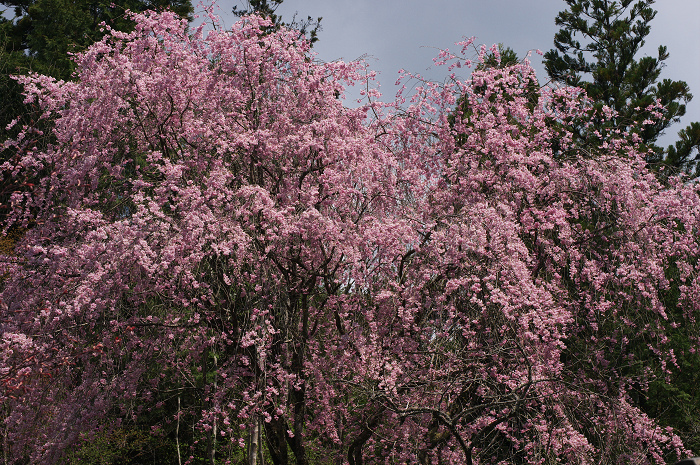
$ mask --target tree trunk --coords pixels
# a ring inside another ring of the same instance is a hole
[[[275,419],[264,423],[266,443],[267,443],[269,453],[274,465],[289,465],[289,460],[286,439],[286,427],[284,422],[281,418]]]
[[[178,409],[177,414],[176,437],[176,443],[178,459],[178,465],[182,465],[181,458],[181,454],[179,440],[180,419],[181,405],[181,398],[179,394],[178,397]]]
[[[248,454],[248,465],[257,465],[259,453],[261,432],[260,429],[260,419],[256,417],[253,422],[249,427]]]
[[[215,456],[216,454],[217,426],[216,416],[214,416],[212,427],[207,433],[207,457],[209,465],[216,465]],[[216,377],[217,365],[217,356],[214,354],[214,364],[213,377],[214,375],[213,389],[209,394],[210,401],[206,402],[208,408],[214,407],[214,401],[212,400],[215,395],[217,388],[217,381]],[[209,351],[205,349],[204,356],[204,372],[203,374],[205,386],[206,386],[207,370],[207,362]]]

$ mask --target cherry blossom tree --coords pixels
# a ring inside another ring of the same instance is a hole
[[[651,367],[639,364],[650,359],[662,367],[676,362],[663,329],[685,324],[696,329],[698,305],[689,289],[697,285],[697,186],[678,183],[662,187],[646,169],[636,136],[615,131],[582,148],[565,128],[590,125],[593,120],[614,116],[608,108],[597,116],[577,89],[541,89],[534,100],[530,89],[537,84],[533,71],[527,64],[472,72],[470,83],[455,83],[465,103],[449,133],[444,122],[429,115],[446,116],[455,99],[445,97],[446,87],[427,84],[409,107],[406,125],[397,135],[411,134],[413,147],[401,149],[431,160],[438,156],[435,184],[422,207],[422,246],[410,249],[409,265],[402,260],[403,275],[378,294],[399,306],[400,333],[413,326],[416,332],[408,339],[417,345],[395,356],[397,334],[389,334],[376,350],[385,356],[373,393],[403,426],[414,418],[416,430],[404,437],[423,437],[414,453],[427,463],[430,456],[453,463],[552,463],[562,461],[577,463],[664,463],[665,446],[679,447],[678,438],[657,426],[636,407],[630,393],[649,382]],[[681,293],[670,309],[660,299],[663,290],[678,285]],[[684,272],[670,279],[664,273],[680,259]],[[461,66],[459,59],[444,52],[443,58]],[[397,313],[389,309],[385,329]],[[685,309],[683,316],[670,314],[679,307]],[[441,447],[451,442],[450,454]],[[377,339],[372,333],[365,345]]]
[[[633,393],[642,390],[656,371],[639,365],[641,350],[662,367],[675,361],[663,331],[667,324],[696,327],[700,212],[699,188],[674,178],[663,186],[647,169],[633,132],[600,135],[599,143],[581,147],[566,129],[613,113],[596,114],[578,89],[533,89],[535,74],[527,64],[479,68],[465,81],[453,76],[447,84],[420,83],[413,94],[390,105],[378,104],[371,73],[362,63],[318,63],[303,38],[285,28],[268,35],[270,22],[254,16],[245,17],[229,31],[197,29],[188,35],[186,22],[169,13],[135,15],[137,29],[129,34],[113,31],[76,58],[78,80],[65,83],[37,75],[22,79],[28,98],[40,104],[53,132],[41,135],[29,126],[3,148],[16,153],[3,172],[42,180],[30,189],[15,194],[7,224],[29,228],[12,253],[2,255],[0,391],[5,425],[2,447],[6,459],[54,463],[87,438],[161,411],[160,428],[173,438],[182,463],[196,461],[179,441],[185,424],[199,433],[208,464],[232,459],[232,451],[248,449],[248,463],[255,463],[261,450],[274,463],[657,463],[686,452],[677,435],[656,425],[634,404]],[[352,110],[341,99],[346,85],[363,85],[368,102]],[[470,64],[447,50],[438,58],[453,70]],[[680,291],[673,302],[659,293],[672,285]],[[36,149],[36,137],[51,139],[46,149]]]

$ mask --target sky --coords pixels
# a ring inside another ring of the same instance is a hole
[[[276,12],[289,22],[296,11],[299,18],[323,16],[318,42],[313,46],[318,59],[325,61],[342,60],[348,61],[364,57],[372,69],[378,71],[384,100],[393,100],[396,90],[394,86],[400,68],[442,82],[448,74],[446,67],[434,67],[432,60],[441,49],[460,50],[453,44],[467,37],[476,37],[476,43],[490,46],[498,42],[510,47],[521,57],[532,51],[531,61],[542,84],[548,80],[536,49],[545,52],[553,48],[553,37],[558,29],[554,21],[558,13],[566,8],[566,3],[561,0],[411,0],[285,0]],[[686,81],[696,97],[688,105],[686,116],[678,123],[670,127],[660,141],[664,146],[676,141],[676,133],[693,121],[700,121],[700,0],[658,0],[653,7],[658,11],[641,55],[656,56],[659,45],[667,45],[670,56],[660,77]],[[229,27],[236,19],[231,13],[234,5],[244,6],[240,0],[218,0],[217,5],[225,26]]]

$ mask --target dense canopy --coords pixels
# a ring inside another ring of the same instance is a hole
[[[539,87],[528,63],[475,69],[469,80],[420,84],[393,105],[378,104],[371,74],[363,63],[318,63],[299,34],[284,28],[265,35],[272,23],[255,16],[244,17],[228,31],[187,30],[187,22],[171,13],[137,14],[134,33],[113,32],[76,57],[77,81],[65,82],[38,75],[22,78],[30,98],[40,103],[51,132],[40,134],[29,126],[3,148],[14,154],[2,169],[39,182],[15,194],[7,226],[27,228],[13,252],[0,256],[0,378],[7,431],[2,451],[13,459],[53,464],[94,436],[160,414],[160,431],[176,442],[178,458],[185,429],[206,444],[206,463],[231,460],[256,443],[274,463],[658,463],[686,452],[679,438],[643,414],[633,398],[677,359],[665,334],[670,326],[697,335],[700,193],[697,186],[675,178],[662,185],[647,169],[634,132],[614,131],[585,146],[566,129],[615,116],[607,106],[598,112],[578,89]],[[354,110],[343,106],[343,89],[349,85],[363,85],[368,101]],[[438,59],[449,67],[470,65],[466,58],[443,51]],[[466,110],[452,113],[460,96]]]

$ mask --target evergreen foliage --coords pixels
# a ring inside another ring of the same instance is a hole
[[[254,14],[268,18],[273,22],[273,26],[266,28],[266,32],[272,32],[277,30],[282,26],[298,31],[300,35],[306,37],[311,45],[318,41],[318,33],[321,29],[320,23],[323,17],[318,17],[315,19],[308,15],[306,20],[297,20],[296,13],[291,22],[287,23],[283,22],[282,17],[276,14],[276,10],[283,2],[283,0],[248,0],[244,9],[234,5],[233,14],[238,17]]]
[[[697,163],[697,151],[700,132],[696,126],[688,126],[677,145],[666,150],[655,144],[662,133],[684,115],[692,95],[686,82],[660,78],[664,63],[669,55],[666,46],[659,46],[656,56],[638,57],[650,30],[650,24],[657,12],[652,8],[655,0],[564,0],[569,7],[557,15],[556,24],[562,28],[556,33],[554,41],[555,48],[545,54],[545,67],[551,79],[561,84],[583,88],[599,108],[606,106],[618,113],[616,117],[605,125],[599,125],[598,130],[605,131],[612,127],[622,130],[634,128],[641,139],[642,147],[652,150],[646,159],[653,163],[660,163],[666,154],[666,165],[692,173]],[[657,100],[661,107],[661,118],[652,118]]]

